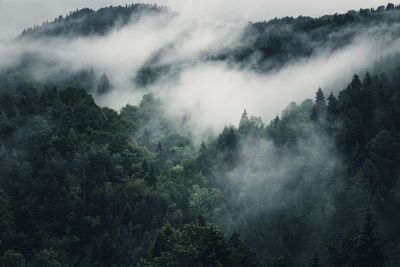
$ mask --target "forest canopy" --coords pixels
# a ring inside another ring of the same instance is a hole
[[[270,122],[247,112],[253,107],[246,107],[236,125],[227,125],[215,134],[202,135],[202,139],[187,129],[186,121],[174,120],[169,114],[160,92],[148,90],[150,84],[173,72],[172,77],[178,77],[181,66],[163,65],[157,54],[150,57],[130,81],[141,88],[141,101],[135,104],[126,103],[119,111],[97,103],[115,90],[119,83],[111,80],[105,71],[95,67],[70,70],[61,69],[44,78],[33,75],[39,66],[53,66],[51,60],[44,62],[40,55],[24,54],[16,63],[0,69],[0,266],[259,266],[288,267],[399,266],[400,234],[399,160],[400,156],[400,58],[397,52],[374,63],[373,68],[356,74],[350,72],[351,81],[342,89],[314,88],[316,93],[298,104],[293,102]],[[321,46],[330,45],[334,51],[353,41],[360,27],[392,26],[390,36],[397,41],[396,27],[400,21],[400,7],[389,3],[387,6],[313,18],[306,17],[274,19],[270,21],[250,23],[245,26],[237,44],[224,52],[207,54],[204,58],[211,62],[225,61],[239,69],[246,68],[263,75],[283,67],[292,60],[311,57]],[[124,6],[102,8],[96,11],[85,8],[24,31],[18,38],[21,43],[31,39],[104,35],[149,13],[156,16],[160,13],[177,14],[167,8],[152,5],[135,4]]]

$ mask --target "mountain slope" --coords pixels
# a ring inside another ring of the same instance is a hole
[[[394,52],[376,62],[371,70],[360,75],[348,74],[353,79],[337,93],[321,88],[302,102],[292,103],[269,123],[244,111],[237,126],[228,125],[215,135],[211,134],[199,142],[186,128],[187,116],[181,120],[166,114],[171,104],[162,95],[172,84],[151,93],[145,92],[149,84],[163,85],[162,78],[174,72],[173,80],[179,80],[178,68],[173,56],[182,46],[170,42],[142,60],[142,72],[123,64],[128,70],[113,76],[123,80],[125,74],[144,76],[130,82],[131,88],[144,94],[138,105],[126,103],[132,99],[118,92],[118,80],[110,81],[101,66],[80,65],[69,68],[45,53],[38,55],[28,49],[32,43],[42,45],[54,37],[56,53],[60,44],[95,36],[101,41],[107,38],[107,33],[128,23],[133,17],[148,13],[157,15],[165,9],[151,6],[133,5],[125,7],[110,7],[96,11],[85,9],[23,33],[16,44],[28,47],[18,60],[0,70],[0,266],[183,266],[238,266],[297,267],[310,266],[395,267],[400,265],[400,175],[400,61],[397,30],[400,8],[395,6],[316,18],[286,18],[247,25],[235,46],[225,51],[210,52],[207,56],[182,58],[195,65],[199,60],[214,63],[222,61],[233,68],[256,71],[262,75],[297,60],[309,58],[320,51],[335,51],[350,43],[361,34],[372,35],[373,40],[392,43]],[[91,92],[100,100],[114,91],[125,106],[119,111],[98,106]],[[216,99],[222,111],[235,92],[227,91],[223,99]],[[205,82],[192,77],[201,94]],[[280,99],[261,99],[263,108]],[[291,77],[285,77],[279,82],[282,87]],[[76,51],[61,58],[78,57]],[[113,53],[106,63],[111,64],[116,58]],[[246,94],[257,94],[246,87]],[[216,82],[214,91],[223,86]]]
[[[46,22],[41,25],[26,29],[21,33],[20,37],[31,38],[67,36],[75,37],[79,36],[98,35],[106,35],[111,29],[120,28],[131,22],[138,21],[142,16],[149,15],[156,15],[162,13],[170,12],[168,8],[145,4],[132,4],[124,7],[120,6],[113,7],[113,6],[102,8],[96,11],[86,8],[74,11],[64,17],[61,15],[52,22]]]

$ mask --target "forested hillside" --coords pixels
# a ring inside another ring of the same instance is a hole
[[[38,76],[36,71],[54,67],[54,61],[27,53],[18,58],[16,62],[0,69],[0,266],[237,266],[310,267],[333,266],[375,267],[400,265],[400,166],[400,58],[397,54],[381,58],[368,72],[347,74],[353,78],[345,88],[331,92],[330,88],[315,88],[315,94],[300,103],[291,103],[269,123],[244,111],[236,125],[226,125],[221,131],[200,140],[165,112],[167,104],[158,93],[143,89],[142,100],[136,105],[127,103],[119,110],[99,106],[94,97],[105,97],[116,89],[105,73],[93,68],[58,69],[55,73]],[[361,27],[381,30],[396,41],[400,7],[390,4],[383,8],[363,10],[318,18],[287,18],[248,24],[244,29],[237,46],[227,51],[205,55],[207,61],[225,61],[237,68],[248,68],[252,71],[265,72],[279,68],[296,58],[309,57],[328,44],[335,50],[351,42]],[[154,6],[136,4],[123,7],[111,7],[98,10],[82,9],[49,23],[24,31],[18,39],[23,42],[30,38],[55,37],[81,38],[86,35],[104,35],[145,12],[173,12]],[[147,61],[132,80],[132,84],[145,87],[167,73],[164,68],[154,72],[154,66]]]
[[[345,46],[352,42],[361,33],[371,33],[378,29],[381,35],[385,31],[384,26],[388,26],[393,35],[398,35],[397,25],[400,19],[399,16],[400,7],[389,3],[386,7],[382,6],[375,9],[361,9],[358,11],[351,10],[344,14],[327,15],[317,18],[300,16],[296,18],[291,17],[279,18],[268,21],[249,23],[246,27],[241,37],[242,41],[239,45],[227,53],[223,58],[227,57],[235,62],[241,62],[245,66],[256,62],[254,68],[259,71],[265,71],[276,68],[282,67],[287,62],[300,58],[307,58],[314,54],[322,51],[328,47],[334,50]]]
[[[124,7],[120,6],[102,8],[96,11],[86,8],[74,11],[65,16],[61,15],[52,22],[45,22],[40,26],[34,26],[23,31],[20,36],[22,38],[35,38],[46,37],[69,36],[104,35],[113,29],[122,27],[130,22],[140,20],[141,17],[147,15],[156,15],[165,12],[173,13],[166,8],[154,5],[138,4],[132,4]]]

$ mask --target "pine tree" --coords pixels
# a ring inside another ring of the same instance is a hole
[[[331,92],[327,100],[328,100],[327,109],[327,117],[328,121],[332,122],[336,120],[338,115],[337,99],[336,98],[333,94],[332,92]]]
[[[354,74],[353,77],[351,84],[351,88],[354,89],[356,89],[361,90],[362,84],[360,79],[358,75],[356,74]]]
[[[165,162],[165,155],[161,142],[158,142],[156,150],[156,163],[155,161],[157,171],[160,171],[163,166]]]
[[[376,231],[376,225],[371,211],[367,211],[365,218],[365,222],[362,228],[361,235],[357,238],[358,242],[357,246],[355,250],[355,266],[360,267],[370,266],[373,267],[383,267],[387,259],[383,252],[383,246],[379,243]]]
[[[256,266],[255,256],[255,252],[248,246],[246,242],[245,242],[240,239],[240,235],[235,231],[234,231],[231,236],[229,240],[229,245],[231,246],[232,254],[233,266],[238,267],[245,266],[247,267]]]
[[[0,115],[0,136],[6,136],[11,134],[14,130],[14,125],[12,121],[8,118],[7,114],[3,111]]]
[[[245,109],[241,117],[241,119],[239,125],[239,132],[243,134],[247,134],[249,130],[250,125],[250,121],[248,117],[246,109]]]
[[[16,252],[13,250],[6,250],[0,258],[0,266],[2,267],[6,267],[10,266],[15,267],[25,267],[26,265],[24,256],[20,253]]]
[[[202,227],[205,227],[206,225],[206,223],[204,218],[200,213],[198,216],[198,225]]]
[[[9,241],[15,233],[15,222],[14,215],[12,209],[12,205],[11,200],[9,196],[4,190],[0,189],[0,246],[3,242],[3,246],[9,244],[5,243]]]
[[[319,88],[316,94],[316,97],[315,104],[312,111],[311,118],[315,121],[320,120],[324,118],[326,113],[326,102],[324,94],[321,88]]]
[[[314,256],[312,260],[311,267],[323,267],[323,266],[320,262],[319,258],[315,255]]]
[[[97,87],[97,93],[101,95],[104,94],[108,93],[111,88],[111,86],[108,77],[103,73],[100,79],[99,83]]]
[[[196,162],[199,167],[201,171],[204,175],[209,175],[211,174],[211,170],[212,164],[209,153],[207,147],[203,141],[202,143],[199,150],[199,155],[196,160]]]
[[[275,259],[274,262],[274,267],[292,267],[296,266],[296,265],[292,257],[288,251],[286,251],[282,256]]]
[[[150,165],[150,169],[148,175],[147,181],[150,186],[152,186],[156,184],[157,182],[157,178],[154,167],[153,163],[151,161]]]

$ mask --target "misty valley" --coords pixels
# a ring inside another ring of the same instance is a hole
[[[394,4],[315,17],[286,17],[237,25],[187,17],[166,6],[139,3],[93,9],[82,8],[25,29],[10,40],[0,42],[0,267],[84,266],[189,267],[225,266],[230,267],[400,267],[400,5]]]

